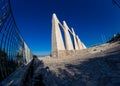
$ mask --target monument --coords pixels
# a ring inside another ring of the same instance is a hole
[[[86,49],[86,47],[83,42],[79,39],[78,34],[77,36],[73,28],[71,29],[73,30],[69,29],[69,28],[66,22],[64,21],[63,20],[63,24],[61,24],[57,17],[55,13],[52,15],[52,57],[61,57],[73,54],[74,53],[83,49]],[[62,30],[64,34],[64,39],[61,32]],[[72,40],[73,37],[73,42]],[[72,35],[72,39],[71,37]]]

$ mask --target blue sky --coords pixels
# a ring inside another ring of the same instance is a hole
[[[50,53],[51,51],[51,37],[52,23],[51,25],[52,18],[52,14],[55,13],[60,21],[62,22],[64,20],[66,21],[69,27],[73,27],[76,33],[79,37],[84,43],[87,47],[91,47],[90,46],[102,43],[111,38],[113,34],[119,32],[120,34],[120,8],[119,8],[111,2],[113,1],[111,0],[11,0],[12,8],[14,17],[18,27],[24,39],[30,48],[33,53],[38,54],[43,54]]]

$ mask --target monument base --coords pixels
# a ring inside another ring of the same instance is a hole
[[[73,50],[60,50],[58,51],[52,52],[52,57],[55,58],[60,58],[72,55],[75,55],[75,51]]]
[[[80,53],[82,50],[61,50],[57,51],[53,51],[52,53],[52,57],[55,58],[60,58],[72,55],[76,55]]]

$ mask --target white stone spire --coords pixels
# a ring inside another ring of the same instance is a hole
[[[77,38],[78,46],[80,50],[83,49],[83,46],[81,41],[77,35]]]
[[[61,33],[59,26],[59,20],[57,18],[56,14],[53,14],[52,19],[52,52],[56,52],[60,50],[65,50],[64,44]]]
[[[71,38],[68,30],[69,30],[69,28],[66,23],[67,22],[63,21],[63,25],[64,29],[63,27],[64,30],[65,38],[66,50],[74,50]]]
[[[77,40],[76,35],[73,28],[72,29],[73,36],[74,42],[74,44],[75,50],[79,50],[78,44],[76,38]]]
[[[87,49],[87,48],[82,41],[82,45],[83,49]]]

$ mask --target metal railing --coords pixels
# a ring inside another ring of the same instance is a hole
[[[32,53],[28,47],[23,39],[23,37],[22,37],[16,24],[12,13],[10,4],[10,0],[0,0],[0,82],[12,73],[18,68],[25,64],[29,63],[31,60],[33,56],[32,57]]]

